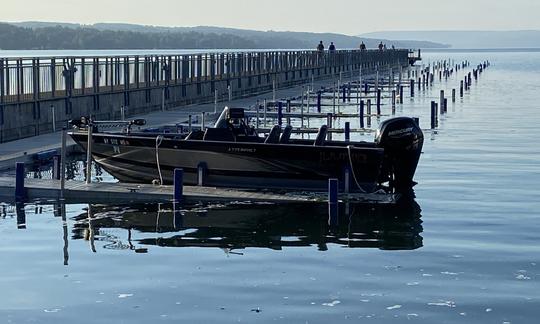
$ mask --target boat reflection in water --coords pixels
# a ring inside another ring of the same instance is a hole
[[[88,239],[94,251],[96,242],[103,241],[103,248],[120,249],[129,249],[141,253],[148,252],[148,246],[221,248],[230,251],[247,248],[268,248],[278,250],[289,247],[299,247],[316,246],[319,250],[326,251],[329,243],[351,248],[377,248],[385,250],[410,250],[422,247],[422,224],[419,205],[412,200],[395,205],[349,205],[341,204],[338,219],[330,225],[326,205],[322,204],[281,205],[259,204],[239,204],[196,207],[188,210],[174,211],[172,205],[153,204],[136,206],[89,206],[89,212],[75,217],[76,222],[73,229],[74,239]],[[119,232],[110,229],[126,229],[124,238]]]

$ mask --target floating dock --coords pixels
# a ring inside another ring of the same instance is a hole
[[[30,200],[62,200],[68,203],[84,202],[89,203],[124,203],[128,202],[139,203],[172,202],[174,186],[162,185],[94,182],[89,184],[82,181],[66,181],[63,195],[60,186],[60,180],[44,179],[24,179],[25,197]],[[223,188],[196,186],[183,186],[183,194],[182,203],[191,204],[195,203],[226,202],[231,202],[304,203],[327,203],[327,194],[322,192],[314,193],[277,193],[260,190],[243,190],[228,188]],[[399,199],[399,195],[389,194],[341,194],[339,198],[343,201],[388,204],[394,203]],[[0,197],[9,200],[15,200],[16,179],[12,177],[0,177]]]

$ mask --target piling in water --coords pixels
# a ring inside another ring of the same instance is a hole
[[[359,118],[360,128],[364,128],[364,100],[362,100],[360,101],[359,110]]]
[[[283,110],[283,104],[280,100],[278,103],[278,125],[281,126],[282,126]]]
[[[377,111],[377,115],[381,115],[381,89],[379,89],[377,90],[376,105]]]
[[[60,155],[54,155],[53,158],[52,177],[52,178],[56,180],[60,180],[60,170],[61,166],[60,159],[61,158]]]
[[[23,162],[17,162],[16,165],[16,169],[15,190],[15,197],[16,201],[22,201],[26,199],[26,191],[24,182],[25,176],[25,167]]]
[[[174,191],[173,198],[174,202],[179,203],[183,202],[182,201],[183,191],[183,169],[178,168],[174,169]]]
[[[435,129],[436,125],[437,112],[436,111],[436,105],[435,101],[431,101],[431,120],[430,118],[431,124],[431,129]]]

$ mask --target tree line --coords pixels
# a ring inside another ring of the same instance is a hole
[[[59,26],[38,28],[29,28],[19,27],[4,23],[0,23],[0,49],[7,50],[17,50],[84,49],[194,49],[229,48],[242,49],[259,48],[254,41],[241,37],[229,34],[205,33],[188,31],[184,32],[168,32],[150,33],[127,31],[100,30],[92,28],[71,28]]]

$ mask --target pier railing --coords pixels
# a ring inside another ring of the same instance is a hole
[[[68,57],[4,58],[0,58],[0,103],[17,103],[64,97],[108,93],[133,89],[144,89],[241,77],[275,73],[299,71],[308,69],[333,68],[380,60],[383,57],[390,62],[402,54],[403,50],[389,50],[385,51],[371,50],[364,51],[354,50],[344,50],[332,53],[312,51],[293,51],[218,53],[171,55]]]
[[[116,56],[38,57],[0,58],[0,142],[57,131],[67,120],[91,115],[98,119],[113,120],[158,110],[164,110],[189,104],[208,102],[217,102],[306,83],[312,80],[334,77],[340,75],[344,77],[355,75],[361,70],[365,73],[388,70],[388,67],[405,66],[410,63],[408,50],[343,50],[334,52],[302,51],[267,51],[146,55]]]

